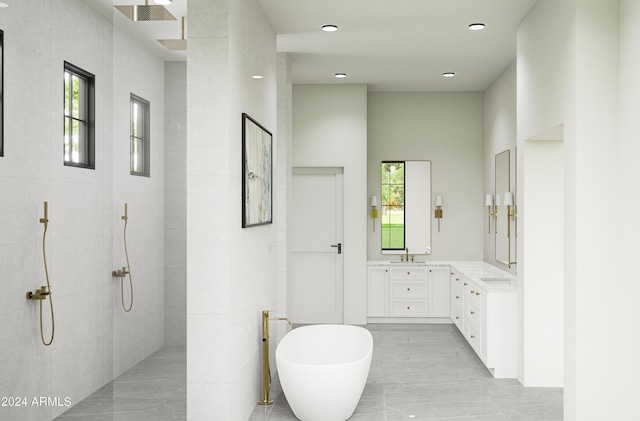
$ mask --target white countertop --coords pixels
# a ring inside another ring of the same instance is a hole
[[[517,281],[514,275],[488,263],[483,261],[431,261],[409,262],[387,261],[367,261],[368,266],[388,266],[392,267],[405,265],[410,266],[450,266],[487,293],[498,292],[503,293],[517,291]]]

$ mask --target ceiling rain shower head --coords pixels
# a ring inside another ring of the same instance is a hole
[[[177,20],[163,5],[148,5],[148,0],[145,0],[145,5],[119,5],[113,6],[118,10],[123,13],[126,17],[133,21],[166,21]]]
[[[182,16],[182,39],[157,39],[163,46],[169,50],[174,51],[187,50],[187,41],[184,37],[184,22],[185,18]]]

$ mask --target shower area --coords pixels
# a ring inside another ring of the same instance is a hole
[[[95,0],[7,1],[8,7],[0,10],[0,29],[3,33],[2,143],[0,161],[0,364],[0,420],[24,420],[83,419],[61,414],[82,408],[82,401],[98,391],[98,398],[132,398],[125,382],[141,391],[162,379],[160,367],[179,382],[170,399],[176,408],[185,410],[186,390],[186,61],[166,61],[154,54],[113,23],[121,11],[87,6]],[[93,127],[92,160],[86,165],[65,164],[65,63],[71,63],[94,76],[94,113],[88,124]],[[132,100],[135,96],[148,102],[146,173],[134,168],[132,141]],[[111,411],[127,410],[127,403],[114,404]],[[174,38],[179,39],[181,22],[177,17]]]

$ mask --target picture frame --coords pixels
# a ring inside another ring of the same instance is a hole
[[[273,188],[272,184],[273,164],[272,160],[273,140],[273,134],[246,113],[242,113],[242,228],[258,226],[272,223],[272,208]]]

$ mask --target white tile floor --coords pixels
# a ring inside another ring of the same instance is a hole
[[[435,420],[465,421],[554,421],[563,419],[563,390],[559,388],[523,388],[517,380],[503,379],[493,379],[482,363],[453,325],[367,325],[374,338],[373,360],[366,388],[351,421],[364,421]],[[271,397],[276,403],[272,406],[257,406],[248,421],[292,421],[296,420],[277,384],[272,390]]]
[[[453,325],[414,325],[383,324],[367,326],[374,338],[373,360],[366,388],[351,421],[442,421],[557,421],[563,419],[563,390],[558,388],[524,388],[515,380],[493,379],[484,366]],[[186,420],[186,353],[184,347],[165,347],[140,363],[60,416],[55,421],[118,421]],[[257,406],[248,421],[296,421],[275,378],[270,396],[276,403],[270,406]]]

